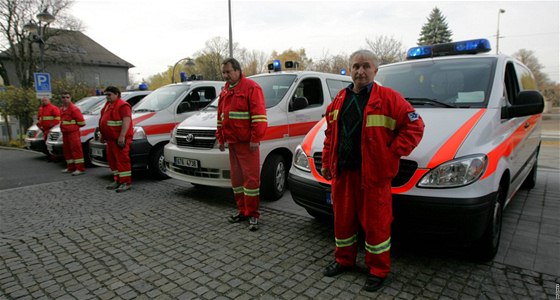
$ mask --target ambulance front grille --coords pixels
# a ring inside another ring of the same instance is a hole
[[[411,160],[401,159],[400,161],[399,170],[395,178],[393,179],[392,184],[393,187],[398,187],[403,185],[407,183],[410,179],[416,170],[418,166],[416,162]],[[316,152],[313,156],[314,161],[316,170],[320,173],[322,166],[322,152]]]
[[[216,139],[215,136],[215,130],[205,130],[183,129],[177,129],[176,136],[177,145],[180,147],[187,147],[198,148],[211,149],[214,147]]]
[[[48,136],[48,140],[51,141],[57,141],[59,138],[61,134],[60,132],[49,132]]]

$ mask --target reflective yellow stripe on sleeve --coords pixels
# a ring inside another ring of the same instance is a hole
[[[249,112],[245,111],[237,112],[239,111],[230,111],[229,114],[229,118],[232,119],[236,119],[249,120]]]
[[[265,115],[253,115],[252,117],[251,115],[252,122],[267,122],[267,116]]]
[[[387,116],[383,115],[367,115],[366,127],[384,127],[389,129],[394,130],[396,125],[396,120]]]

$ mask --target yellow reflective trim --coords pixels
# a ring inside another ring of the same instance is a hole
[[[71,125],[76,124],[76,121],[75,120],[65,121],[67,120],[61,122],[63,123],[61,124],[66,125]]]
[[[84,163],[84,158],[80,158],[82,159],[76,159],[75,158],[74,163]]]
[[[46,116],[42,117],[42,120],[53,120],[57,119],[53,116]],[[59,116],[58,119],[60,119]]]
[[[122,172],[118,173],[119,177],[130,177],[131,175],[131,171],[124,171],[126,172]]]
[[[391,247],[391,238],[390,236],[387,240],[379,244],[375,245],[371,245],[366,242],[365,244],[365,248],[369,253],[376,254],[380,254],[389,251]]]
[[[329,123],[331,123],[337,120],[339,110],[334,110],[328,114],[328,119]]]
[[[228,113],[230,119],[244,119],[248,120],[249,118],[249,112],[247,111],[230,111],[229,114]]]
[[[243,193],[244,188],[242,187],[244,186],[241,186],[237,187],[232,187],[234,194],[238,194]]]
[[[343,247],[347,247],[352,245],[356,243],[357,241],[357,236],[356,234],[346,239],[339,239],[335,237],[335,241],[336,247],[340,247],[339,248]]]
[[[114,121],[108,120],[107,123],[108,126],[122,126],[122,120],[118,121]]]
[[[255,189],[251,189],[243,188],[244,192],[245,195],[250,196],[259,196],[259,188]]]
[[[367,115],[366,127],[384,127],[389,129],[394,130],[396,125],[396,120],[387,116],[383,115]]]

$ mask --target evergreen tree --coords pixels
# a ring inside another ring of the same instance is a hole
[[[430,14],[427,22],[423,26],[418,41],[418,45],[427,45],[443,43],[447,43],[452,41],[451,37],[453,33],[448,29],[448,25],[445,18],[437,7],[435,7]]]

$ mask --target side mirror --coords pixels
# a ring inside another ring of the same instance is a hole
[[[541,93],[535,90],[528,90],[526,91],[521,91],[515,98],[514,102],[511,106],[503,107],[502,109],[501,118],[506,119],[531,115],[538,114],[542,113],[544,109],[544,99]]]
[[[290,107],[291,107],[291,111],[295,111],[300,110],[306,108],[309,104],[308,105],[308,100],[304,97],[295,97],[297,98],[293,98]]]

